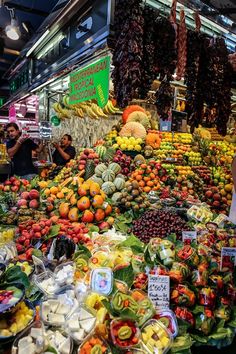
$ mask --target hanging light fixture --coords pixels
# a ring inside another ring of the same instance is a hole
[[[9,12],[10,12],[11,20],[11,24],[6,26],[5,29],[6,36],[12,40],[18,40],[20,37],[21,36],[21,32],[19,28],[18,23],[15,17],[14,10],[8,8]]]

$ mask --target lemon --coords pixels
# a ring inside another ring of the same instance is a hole
[[[142,144],[142,142],[143,142],[141,138],[137,138],[139,139],[136,139],[136,143],[138,144]]]
[[[131,144],[128,145],[128,149],[129,151],[133,150],[133,145]]]
[[[137,144],[137,145],[134,146],[135,151],[141,151],[142,149],[142,147],[141,146]]]
[[[134,137],[130,137],[129,142],[129,143],[134,144],[132,143],[136,143],[136,139]]]
[[[126,150],[127,149],[127,145],[124,143],[123,142],[120,146],[120,147],[122,150]]]
[[[118,144],[114,144],[113,147],[114,149],[118,149],[119,147],[119,145]]]

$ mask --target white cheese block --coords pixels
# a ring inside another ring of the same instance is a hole
[[[56,347],[60,347],[65,340],[65,337],[58,331],[55,332],[55,336],[54,340],[55,338]]]
[[[19,349],[23,348],[23,349],[29,344],[33,342],[33,338],[32,340],[31,336],[26,336],[28,337],[24,337],[20,339],[18,343],[18,347]]]
[[[69,313],[71,307],[67,304],[59,304],[58,309],[57,307],[56,313],[59,314],[65,315]]]
[[[82,341],[86,335],[86,332],[82,329],[78,330],[78,331],[73,333],[73,338],[78,341]]]
[[[80,321],[80,324],[81,328],[82,328],[88,333],[92,330],[95,324],[96,320],[95,318],[91,319],[85,320]]]
[[[50,313],[48,316],[48,321],[52,323],[55,323],[59,325],[59,324],[63,324],[65,319],[64,315],[54,314],[56,313]]]
[[[79,313],[79,320],[83,320],[92,319],[94,318],[89,312],[82,308],[81,309]]]
[[[59,352],[62,354],[69,354],[70,352],[70,339],[68,338],[64,341],[65,342],[61,344],[59,348]]]
[[[18,348],[18,354],[26,354],[24,353],[31,354],[35,354],[36,350],[35,349],[36,347],[34,343],[31,343],[27,345],[27,347],[26,345],[24,349],[20,349],[20,351]]]
[[[69,320],[67,323],[68,327],[70,330],[71,331],[76,331],[80,329],[80,326],[78,321],[73,319]]]
[[[36,339],[38,337],[42,337],[43,335],[43,329],[41,328],[33,328],[35,327],[31,328],[30,334],[31,336],[32,337]],[[43,304],[44,306],[44,303]]]
[[[49,300],[46,302],[49,306],[50,312],[51,312],[55,313],[59,305],[59,304],[58,300],[51,300],[53,299]]]

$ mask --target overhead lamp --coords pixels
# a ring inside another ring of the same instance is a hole
[[[13,9],[9,9],[11,18],[11,24],[6,26],[5,29],[6,36],[12,40],[18,40],[20,38],[21,34],[19,27],[14,14],[14,10]]]
[[[48,28],[42,35],[34,44],[31,48],[27,51],[26,56],[27,57],[38,47],[47,36],[50,32],[50,31]]]

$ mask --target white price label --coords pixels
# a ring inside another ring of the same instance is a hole
[[[170,298],[170,280],[169,276],[155,275],[149,274],[148,285],[148,295],[155,307],[169,308]]]
[[[183,243],[195,241],[197,240],[197,232],[195,231],[183,231],[182,234],[182,239]]]
[[[221,260],[220,269],[223,270],[229,270],[233,271],[235,266],[236,266],[236,247],[223,247],[221,251]]]

